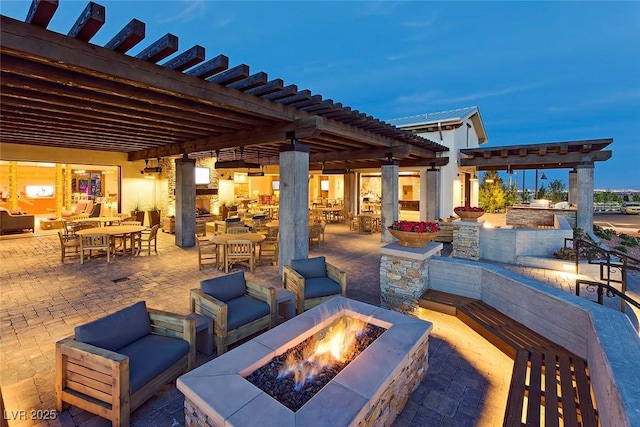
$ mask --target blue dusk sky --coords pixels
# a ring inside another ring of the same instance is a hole
[[[222,53],[230,58],[230,67],[243,63],[249,65],[252,73],[264,71],[271,79],[278,78],[383,120],[478,105],[490,140],[484,147],[613,137],[611,160],[595,164],[595,187],[601,189],[640,189],[640,2],[591,1],[527,2],[448,2],[410,1],[406,2],[216,1],[96,1],[106,7],[106,23],[91,42],[102,46],[134,17],[146,23],[147,38],[128,53],[134,55],[168,32],[178,36],[180,52],[198,43],[206,48],[207,60]],[[48,29],[66,34],[88,2],[62,0]],[[31,1],[1,1],[0,13],[24,21]],[[567,185],[568,170],[545,172],[550,179],[560,179]],[[533,182],[534,171],[528,171],[527,183]]]

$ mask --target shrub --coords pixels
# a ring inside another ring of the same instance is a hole
[[[628,253],[628,251],[627,247],[623,245],[619,245],[619,246],[615,248],[618,251],[624,253]]]
[[[606,229],[600,226],[594,224],[593,229],[594,227],[594,234],[601,239],[610,240],[617,235],[616,234],[615,230],[610,229]]]

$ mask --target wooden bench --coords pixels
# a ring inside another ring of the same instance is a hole
[[[512,319],[485,303],[475,299],[433,290],[428,290],[421,298],[419,303],[421,307],[453,315],[457,317],[514,360],[514,364],[503,425],[506,427],[528,425],[563,426],[598,426],[598,415],[591,389],[588,366],[585,360]]]

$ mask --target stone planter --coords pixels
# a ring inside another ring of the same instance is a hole
[[[431,233],[423,233],[409,232],[388,228],[388,231],[397,239],[400,246],[408,247],[412,247],[419,248],[424,247],[437,236],[437,232]]]
[[[485,211],[460,211],[454,210],[454,213],[464,221],[477,221],[477,219],[484,215]]]

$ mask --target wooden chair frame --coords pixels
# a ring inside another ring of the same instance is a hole
[[[85,251],[89,250],[89,259],[92,255],[92,250],[106,251],[107,259],[107,263],[111,262],[111,257],[115,255],[115,248],[112,237],[107,234],[91,234],[84,236],[80,236],[80,260],[81,264],[84,264],[84,259]]]
[[[254,244],[249,240],[243,240],[240,238],[237,240],[230,240],[225,243],[224,257],[225,273],[228,273],[230,265],[237,264],[247,266],[250,270],[250,272],[254,272],[255,262]]]
[[[111,420],[113,426],[128,426],[130,422],[130,413],[150,398],[163,386],[193,368],[195,360],[195,319],[173,313],[147,308],[152,326],[152,333],[165,336],[184,339],[190,343],[190,352],[172,366],[131,396],[129,386],[129,358],[121,354],[88,344],[77,341],[72,336],[56,342],[56,376],[55,380],[56,398],[56,409],[61,412],[67,404],[72,405],[97,415]]]
[[[65,257],[72,256],[78,256],[78,252],[80,244],[80,242],[77,236],[65,236],[62,231],[58,230],[58,234],[60,242],[61,250],[61,262],[65,263],[64,262]],[[73,254],[68,253],[69,249],[75,249]]]
[[[296,313],[300,314],[307,310],[332,298],[338,294],[321,297],[311,298],[305,299],[305,278],[296,271],[289,265],[283,265],[282,282],[284,288],[294,293],[296,301]],[[346,297],[346,289],[347,285],[346,272],[325,261],[327,277],[339,283],[341,287],[341,295]]]
[[[209,262],[213,261],[213,263],[216,267],[220,267],[220,261],[219,251],[220,249],[217,244],[211,242],[207,239],[201,239],[196,234],[196,244],[198,251],[198,262],[199,270],[202,270],[203,266],[209,265]]]
[[[214,326],[214,336],[217,354],[219,356],[227,351],[229,345],[252,335],[264,329],[269,329],[274,326],[276,305],[275,300],[275,287],[267,287],[251,281],[246,281],[247,295],[265,302],[269,304],[270,310],[270,314],[247,324],[241,326],[236,329],[229,330],[227,326],[228,307],[225,303],[203,292],[197,288],[191,289],[190,294],[190,311],[196,313],[212,318]]]

